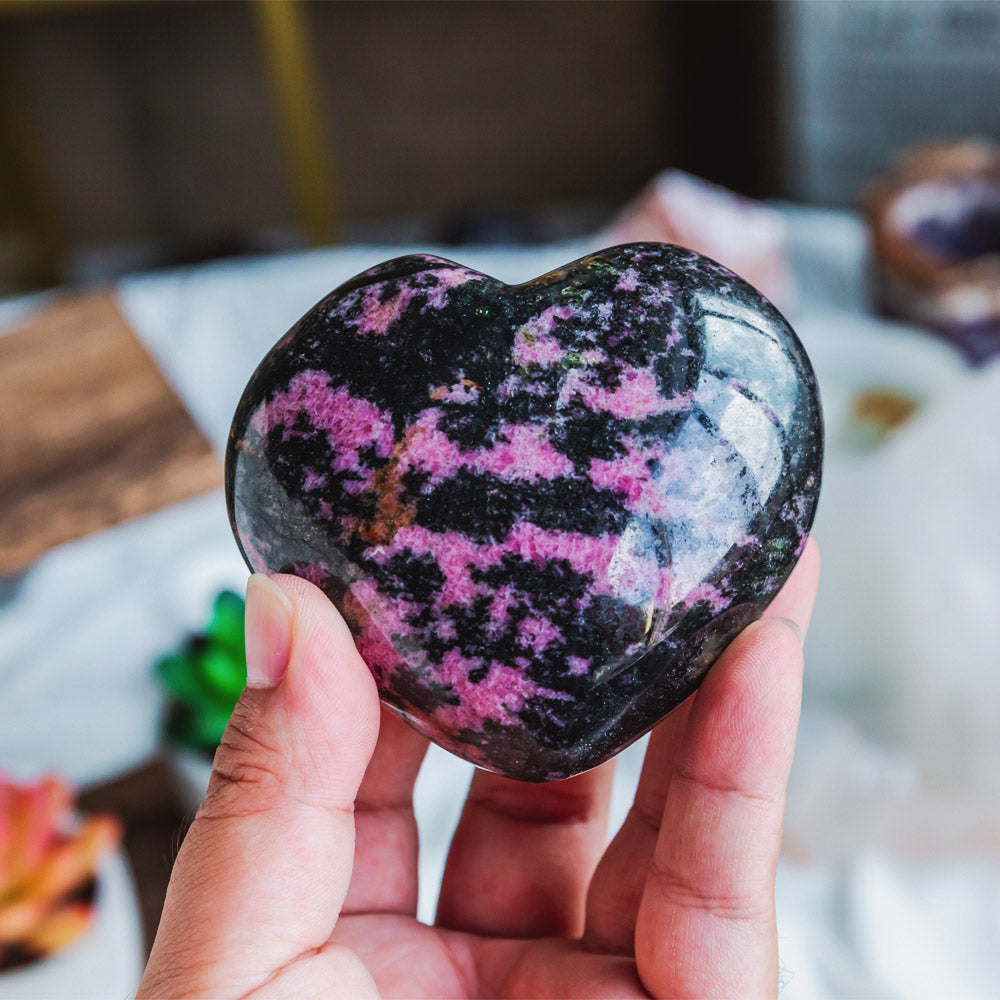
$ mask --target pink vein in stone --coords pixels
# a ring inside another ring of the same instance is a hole
[[[503,632],[506,628],[511,608],[517,605],[520,599],[512,586],[508,584],[503,584],[494,591],[490,604],[489,619],[486,628],[488,635],[494,635]]]
[[[558,628],[547,618],[543,616],[528,616],[518,624],[518,636],[524,646],[529,649],[536,655],[541,654],[548,646],[566,641]]]
[[[310,492],[314,490],[324,488],[327,482],[327,474],[318,472],[312,467],[306,466],[303,470],[303,482],[302,487],[305,492]]]
[[[612,390],[589,381],[589,373],[584,370],[575,370],[569,373],[560,393],[559,402],[564,405],[577,393],[590,410],[608,412],[620,419],[640,420],[650,416],[689,409],[693,401],[693,394],[689,392],[666,398],[661,394],[656,376],[651,367],[641,369],[626,365],[622,370],[619,385]]]
[[[455,474],[464,463],[461,449],[442,431],[437,428],[442,412],[437,408],[430,408],[421,412],[414,423],[407,428],[404,437],[406,443],[399,458],[399,473],[403,474],[410,469],[418,469],[428,474],[430,483],[435,484]]]
[[[677,576],[672,564],[670,566],[658,569],[658,586],[653,602],[655,608],[666,609],[673,607],[676,601],[675,595],[677,588]]]
[[[451,619],[446,618],[442,618],[435,621],[433,625],[433,630],[436,638],[444,642],[449,642],[457,639],[457,632],[455,624]]]
[[[432,555],[446,579],[435,602],[435,608],[439,611],[453,604],[464,605],[471,604],[478,594],[478,589],[471,576],[472,568],[483,568],[490,563],[491,553],[488,546],[481,546],[459,532],[433,532],[415,523],[401,528],[388,545],[382,546],[371,556],[378,562],[386,561],[398,554],[412,553],[416,557]]]
[[[528,699],[539,697],[563,699],[569,696],[548,689],[528,679],[524,673],[524,664],[512,667],[492,662],[485,678],[479,682],[469,681],[469,673],[483,664],[483,659],[469,658],[454,648],[446,651],[441,661],[434,669],[434,679],[449,687],[460,700],[460,705],[442,705],[435,713],[437,723],[446,727],[480,729],[487,718],[509,724]],[[416,634],[404,619],[416,609],[410,602],[387,600],[380,595],[373,580],[367,579],[357,582],[346,598],[348,612],[361,624],[361,634],[356,637],[356,645],[364,660],[382,682],[387,682],[404,663],[393,641]],[[521,636],[534,651],[540,651],[553,641],[562,641],[562,635],[546,620],[536,617],[522,623]],[[440,639],[454,638],[454,627],[436,627]]]
[[[418,635],[405,619],[414,614],[418,608],[411,602],[400,599],[388,599],[379,592],[376,582],[369,577],[354,583],[350,589],[354,598],[365,610],[372,622],[383,635],[395,637],[413,637]]]
[[[692,606],[702,601],[707,602],[715,614],[729,606],[730,600],[715,586],[707,582],[702,582],[685,595],[684,602],[687,606]]]
[[[514,342],[513,361],[518,365],[536,364],[545,366],[559,363],[567,353],[560,341],[551,334],[559,321],[565,321],[576,315],[576,310],[570,305],[554,305],[532,318],[517,331]]]
[[[294,375],[286,390],[258,408],[251,421],[251,427],[263,436],[274,427],[284,427],[286,439],[294,433],[293,427],[301,413],[305,413],[314,427],[327,433],[331,447],[337,453],[355,452],[373,446],[380,458],[392,455],[395,439],[390,418],[369,401],[352,395],[348,390],[330,384],[330,376],[323,371],[309,369]]]
[[[615,289],[630,292],[635,291],[638,286],[639,276],[637,270],[633,267],[629,267],[622,272]]]
[[[433,287],[427,291],[427,306],[436,309],[441,309],[448,303],[447,291],[475,280],[484,280],[486,276],[478,272],[462,268],[443,268],[429,272],[434,276],[435,283]]]
[[[300,577],[321,588],[330,581],[331,575],[328,570],[318,563],[310,563],[306,564],[297,564],[295,568],[295,575]]]
[[[434,605],[438,612],[452,605],[471,605],[481,592],[472,577],[472,570],[498,565],[505,556],[514,556],[540,565],[550,560],[566,560],[575,572],[590,576],[594,581],[594,593],[611,595],[617,591],[608,577],[608,569],[620,543],[620,537],[609,534],[593,536],[582,533],[547,531],[530,522],[519,522],[502,542],[478,544],[460,532],[434,532],[414,523],[401,528],[389,543],[371,554],[380,564],[398,554],[410,553],[417,558],[428,554],[434,557],[445,579]]]
[[[366,606],[349,591],[343,596],[343,610],[348,619],[356,623],[355,645],[363,660],[380,683],[386,682],[403,664],[402,658],[389,640],[374,623]]]
[[[542,425],[505,424],[499,429],[498,441],[489,448],[478,450],[462,450],[443,432],[438,429],[441,411],[433,407],[423,411],[407,431],[406,446],[400,455],[399,468],[401,473],[413,468],[428,474],[430,486],[440,482],[465,469],[492,474],[505,481],[551,479],[570,474],[574,470],[571,461],[551,445],[546,427]]]
[[[655,598],[659,603],[664,593],[668,593],[672,578],[670,568],[661,568],[652,555],[629,552],[622,554],[623,537],[608,533],[598,536],[573,532],[547,531],[530,522],[519,522],[502,542],[485,547],[486,565],[493,565],[509,554],[541,566],[550,561],[567,562],[573,571],[592,580],[592,593],[596,595],[617,596],[621,591],[623,572],[633,581],[647,581],[647,585],[657,592]]]
[[[371,624],[367,624],[362,627],[360,634],[355,636],[355,646],[365,663],[379,681],[384,683],[403,666],[402,658],[389,641]]]
[[[525,335],[525,329],[521,328],[515,336],[515,341],[513,351],[513,359],[516,364],[521,365],[536,364],[544,366],[558,364],[565,356],[567,352],[560,342],[552,336],[540,335],[531,339]]]
[[[403,619],[408,614],[412,614],[415,609],[411,602],[388,600],[380,594],[374,581],[369,578],[356,582],[345,596],[345,610],[360,624],[361,632],[355,639],[356,645],[365,662],[380,681],[385,681],[403,665],[403,658],[394,644],[398,639],[414,636],[416,631]]]
[[[359,315],[351,321],[359,335],[366,336],[384,334],[401,316],[418,290],[410,285],[403,285],[391,299],[381,301],[379,292],[386,286],[380,283],[371,286],[365,290]]]
[[[493,662],[489,666],[486,677],[477,683],[470,681],[468,677],[470,671],[483,665],[480,660],[467,658],[454,648],[445,654],[437,674],[438,678],[449,686],[460,700],[458,705],[443,704],[434,711],[437,723],[451,728],[480,730],[488,718],[503,724],[509,724],[517,721],[515,717],[528,701],[540,697],[552,699],[569,700],[569,695],[548,689],[529,679],[522,669]]]
[[[500,427],[500,440],[489,449],[473,453],[466,453],[466,457],[477,471],[493,474],[504,480],[549,480],[570,474],[573,470],[573,464],[565,455],[554,448],[549,440],[547,428],[542,425],[505,424]]]
[[[250,428],[263,438],[272,428],[283,428],[283,439],[287,440],[298,433],[294,428],[299,416],[304,413],[315,429],[325,432],[334,455],[331,467],[332,472],[352,471],[362,482],[348,491],[355,492],[370,485],[375,472],[363,464],[359,453],[373,446],[378,457],[387,458],[392,454],[395,443],[395,434],[389,417],[369,401],[352,395],[347,389],[331,385],[328,374],[317,370],[306,370],[295,375],[284,392],[279,393],[258,408],[251,419]],[[306,492],[321,488],[326,473],[313,469],[304,469],[302,489]]]
[[[601,585],[607,578],[607,571],[620,540],[619,536],[606,533],[600,536],[571,532],[548,531],[531,522],[527,521],[516,523],[504,541],[493,547],[498,550],[498,558],[509,553],[540,565],[551,560],[566,561],[575,572],[591,576],[595,582],[595,590],[602,591]]]
[[[392,298],[382,299],[387,282],[377,282],[366,288],[359,304],[356,297],[351,297],[350,309],[339,308],[339,312],[361,337],[384,335],[399,320],[415,297],[421,293],[425,294],[425,307],[440,309],[446,305],[448,290],[474,280],[481,280],[486,276],[466,269],[444,268],[430,270],[414,276],[405,283],[401,283]]]
[[[638,515],[645,515],[661,520],[668,520],[673,514],[661,477],[655,477],[647,462],[651,459],[660,462],[664,456],[664,449],[658,441],[654,446],[640,447],[633,438],[629,437],[624,442],[627,451],[624,457],[608,460],[592,458],[589,469],[589,477],[595,488],[610,490],[622,499],[623,504],[629,511]]]

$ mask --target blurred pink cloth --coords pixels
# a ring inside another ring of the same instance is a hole
[[[606,245],[643,241],[673,243],[693,249],[714,259],[737,273],[760,291],[780,309],[786,310],[794,306],[795,294],[787,253],[788,236],[784,220],[777,211],[726,189],[680,171],[670,170],[657,175],[636,197],[627,203],[598,235]]]

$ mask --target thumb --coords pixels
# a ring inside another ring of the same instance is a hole
[[[377,739],[379,711],[375,682],[357,652],[347,626],[323,592],[299,577],[253,575],[248,583],[246,612],[247,686],[235,708],[217,753],[207,795],[178,855],[140,996],[198,994],[243,996],[297,962],[321,958],[339,914],[350,881],[354,848],[354,800]],[[359,967],[337,970],[341,983],[355,976],[360,990],[367,977]]]

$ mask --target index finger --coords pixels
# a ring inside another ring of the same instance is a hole
[[[774,878],[781,841],[785,789],[792,761],[801,697],[802,669],[801,630],[788,627],[788,620],[803,626],[808,619],[818,571],[815,548],[805,558],[805,567],[764,620],[752,624],[733,642],[707,676],[694,701],[669,787],[661,825],[636,922],[636,959],[644,986],[655,996],[771,995],[777,991],[777,936],[774,907]]]

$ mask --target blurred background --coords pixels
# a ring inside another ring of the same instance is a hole
[[[896,150],[913,142],[996,132],[998,12],[993,3],[629,3],[531,4],[63,2],[4,0],[2,10],[0,287],[7,291],[64,281],[95,280],[174,258],[392,235],[428,237],[449,215],[485,202],[502,203],[547,223],[535,235],[580,233],[668,165],[755,197],[792,198],[826,205],[853,206],[861,188]]]
[[[79,846],[80,877],[67,891],[85,912],[59,948],[46,927],[0,944],[0,996],[107,995],[132,989],[158,916],[171,858],[204,785],[206,761],[243,679],[240,593],[247,577],[226,522],[220,467],[230,418],[246,380],[267,348],[316,300],[351,275],[399,252],[434,249],[509,281],[525,280],[598,247],[641,237],[683,243],[719,258],[759,286],[789,317],[813,358],[827,410],[828,455],[816,533],[825,554],[824,581],[808,647],[806,704],[778,887],[786,996],[989,996],[1000,990],[995,944],[1000,912],[1000,656],[993,646],[1000,596],[1000,534],[993,509],[1000,482],[1000,63],[1000,3],[989,0],[598,3],[0,0],[0,782],[0,829],[46,829],[39,844],[65,841],[63,813],[108,816],[100,862]],[[433,752],[417,787],[426,882],[437,876],[468,769]],[[623,816],[642,746],[623,754],[615,809]]]
[[[735,107],[717,70],[730,80],[758,80],[774,56],[774,13],[768,6],[727,7],[723,33],[702,5],[583,4],[571,13],[560,4],[175,3],[27,4],[9,7],[5,23],[5,149],[4,239],[23,241],[15,256],[24,262],[26,243],[52,278],[86,276],[159,255],[414,232],[476,202],[505,202],[527,213],[568,213],[577,231],[630,194],[664,164],[679,161],[698,169],[708,158],[702,144],[722,148],[714,117],[725,103],[725,119],[746,149],[761,113],[741,86]],[[774,183],[758,162],[766,144],[754,142],[756,154],[715,158],[717,179],[742,185]],[[712,43],[712,59],[691,59],[692,37]]]

